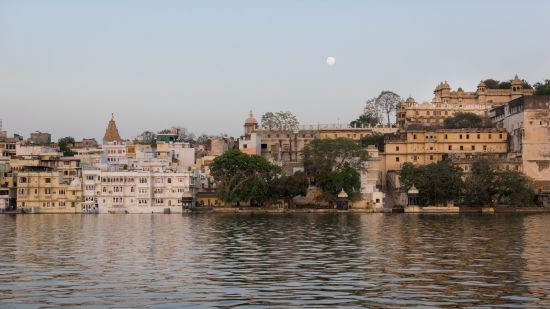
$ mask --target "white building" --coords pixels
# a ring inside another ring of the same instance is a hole
[[[83,207],[83,212],[116,213],[182,213],[184,204],[189,205],[191,204],[199,187],[199,172],[180,171],[176,172],[168,171],[161,172],[145,171],[117,171],[83,170],[83,194],[84,198]]]

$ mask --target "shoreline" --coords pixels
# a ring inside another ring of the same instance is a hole
[[[459,214],[494,214],[505,213],[509,214],[542,213],[550,213],[550,207],[506,207],[502,206],[492,207],[478,207],[474,208],[466,207],[417,207],[416,206],[403,208],[381,208],[373,209],[367,208],[343,210],[326,208],[320,209],[311,208],[293,209],[254,208],[244,207],[220,207],[189,209],[185,209],[181,212],[173,213],[167,215],[225,213],[262,214],[281,214],[304,213],[336,214],[355,213],[379,213],[390,214],[394,213],[409,214],[450,214],[454,215]],[[72,212],[68,213],[59,212],[45,213],[26,213],[18,211],[10,211],[8,212],[0,212],[0,215],[28,215],[61,214],[88,215],[101,215],[98,213],[76,213]],[[153,214],[151,213],[127,213],[123,215],[144,214]],[[156,214],[163,215],[162,213],[154,213]]]

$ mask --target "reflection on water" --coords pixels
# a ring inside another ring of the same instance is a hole
[[[44,215],[0,216],[0,308],[9,308],[18,306],[37,307],[86,305],[100,307],[181,307],[181,305],[212,307],[252,306],[263,305],[279,307],[299,306],[434,307],[461,307],[491,305],[502,307],[550,307],[550,234],[546,232],[550,222],[550,215],[455,215],[311,214],[267,215],[233,214],[201,214],[197,215]]]

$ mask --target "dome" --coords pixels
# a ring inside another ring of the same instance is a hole
[[[483,80],[481,80],[477,87],[479,88],[482,87],[486,87],[486,85]]]
[[[245,121],[245,125],[249,125],[253,124],[254,125],[258,124],[257,120],[254,117],[252,113],[252,111],[250,111],[249,116]]]
[[[342,189],[340,193],[338,194],[338,198],[348,198],[348,194]]]
[[[451,88],[449,84],[448,84],[446,80],[441,86],[441,89],[449,89]]]

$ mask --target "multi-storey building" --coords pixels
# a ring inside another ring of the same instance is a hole
[[[37,131],[30,134],[30,141],[32,144],[43,145],[47,144],[51,144],[51,134],[49,133]]]
[[[529,88],[524,88],[524,82],[516,76],[510,83],[510,89],[491,89],[482,81],[479,83],[475,92],[465,92],[460,86],[456,91],[452,91],[450,86],[447,82],[441,83],[436,87],[432,101],[428,103],[417,104],[414,99],[410,97],[399,104],[396,111],[398,128],[406,128],[412,124],[428,126],[441,126],[446,118],[451,117],[458,112],[469,112],[484,116],[489,109],[493,107],[505,104],[511,100],[527,95],[533,95],[533,90]]]
[[[50,167],[32,166],[28,166],[21,170],[17,174],[17,208],[25,212],[34,213],[80,213],[82,209],[82,188],[79,176],[71,180],[63,176],[63,174]]]
[[[348,138],[358,142],[362,138],[375,133],[394,133],[398,129],[386,126],[368,127],[354,127],[347,124],[328,124],[306,125],[299,125],[293,130],[282,130],[268,129],[260,127],[258,123],[251,113],[244,123],[245,132],[244,136],[239,140],[239,149],[243,152],[251,154],[261,155],[272,161],[279,162],[284,165],[288,163],[301,163],[303,150],[305,146],[315,139]]]
[[[198,173],[185,171],[164,171],[160,172],[146,171],[103,171],[97,170],[84,170],[83,175],[84,204],[82,209],[86,212],[113,213],[166,213],[183,212],[182,207],[191,205],[199,186]]]
[[[404,163],[408,162],[421,165],[433,163],[449,158],[456,157],[464,157],[482,155],[491,155],[502,156],[507,154],[508,136],[506,130],[490,128],[488,129],[446,129],[424,130],[411,130],[393,135],[386,135],[384,153],[382,153],[384,174],[390,171],[400,170]]]
[[[492,121],[497,127],[505,129],[509,133],[510,139],[510,155],[519,159],[522,163],[522,169],[525,174],[533,180],[534,188],[541,194],[550,196],[550,96],[525,96],[511,101],[507,104],[499,107],[494,108],[489,112],[489,116]],[[550,203],[550,197],[547,202]]]

